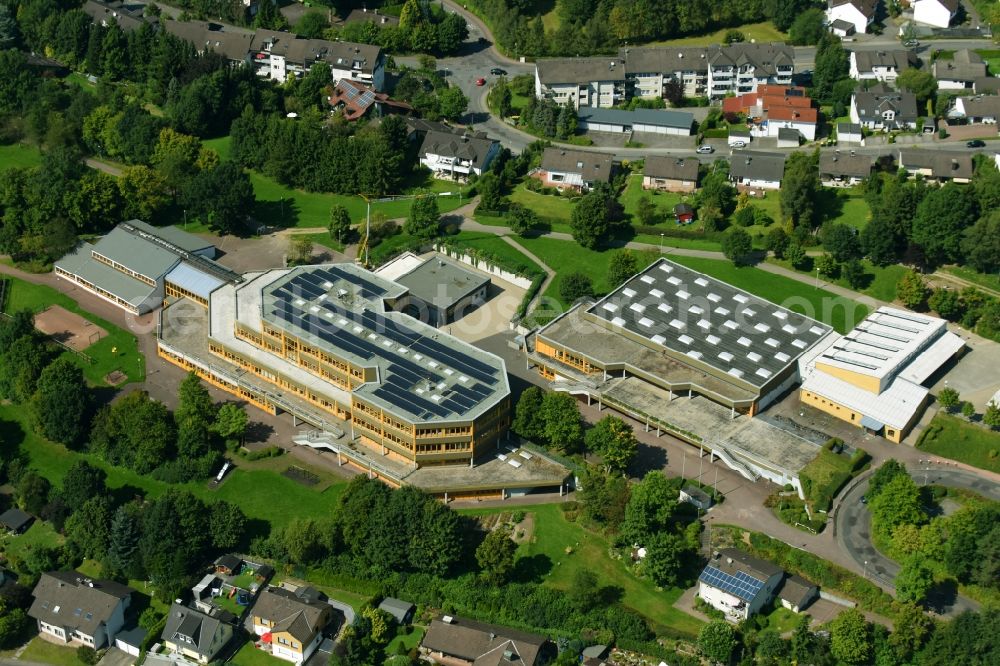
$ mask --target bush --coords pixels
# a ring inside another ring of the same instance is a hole
[[[78,660],[87,666],[94,666],[98,660],[98,656],[94,648],[87,646],[81,646],[77,648],[76,655]]]
[[[521,510],[516,510],[512,515],[512,522],[516,524],[521,523],[524,519],[526,515],[525,511]]]
[[[269,458],[278,457],[284,453],[284,449],[278,446],[269,446],[262,449],[242,454],[244,458],[250,461],[254,461]]]

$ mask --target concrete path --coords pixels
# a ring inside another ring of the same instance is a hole
[[[546,276],[543,282],[526,308],[525,313],[531,312],[553,280],[556,274],[554,270],[523,246],[516,242],[511,236],[505,235],[500,237],[508,244],[520,252],[533,261],[545,272]]]

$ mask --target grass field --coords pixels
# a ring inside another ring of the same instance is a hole
[[[54,530],[50,523],[39,520],[36,520],[23,535],[15,536],[3,535],[0,539],[0,552],[4,552],[8,557],[21,558],[29,551],[36,547],[56,547],[62,545],[64,538]]]
[[[15,278],[10,278],[6,312],[11,313],[24,309],[37,312],[51,305],[59,305],[84,317],[107,331],[107,335],[83,351],[95,362],[91,363],[80,355],[69,351],[63,353],[81,368],[90,385],[105,385],[104,377],[113,370],[120,370],[127,375],[129,381],[139,382],[145,379],[145,361],[139,350],[137,340],[133,335],[86,311],[69,297],[45,285],[38,285]]]
[[[541,272],[542,270],[536,263],[498,236],[489,233],[473,232],[462,232],[451,238],[462,246],[483,252],[505,261],[512,265],[523,265]],[[521,239],[514,237],[519,244]]]
[[[263,650],[256,648],[252,641],[247,641],[228,663],[238,666],[281,666],[288,663],[287,661],[274,657]]]
[[[574,205],[573,200],[557,195],[546,195],[530,191],[521,183],[514,190],[510,197],[511,201],[519,203],[532,210],[541,217],[569,223]]]
[[[222,160],[228,160],[231,156],[231,137],[229,135],[218,138],[203,140],[202,145],[217,152]]]
[[[839,490],[852,477],[853,465],[848,455],[838,454],[826,449],[821,449],[819,454],[801,470],[800,475],[805,492],[813,510],[828,510],[833,498]]]
[[[1000,433],[988,430],[984,427],[966,422],[964,419],[939,412],[933,419],[918,441],[917,447],[930,453],[952,459],[995,472],[1000,472]]]
[[[57,666],[81,666],[81,662],[77,658],[77,650],[73,647],[60,646],[49,642],[39,637],[34,637],[21,655],[20,659],[26,662],[32,662],[50,664]]]
[[[607,291],[606,272],[611,250],[599,251],[585,249],[574,242],[543,237],[518,239],[519,243],[558,273],[542,296],[550,297],[561,303],[563,299],[559,298],[559,286],[563,278],[570,273],[581,272],[591,277],[595,294],[602,294]]]
[[[22,144],[11,144],[7,145],[0,145],[0,170],[13,167],[31,167],[40,164],[41,160],[41,155],[36,147]]]
[[[755,40],[759,42],[778,42],[787,40],[787,35],[776,28],[769,22],[742,25],[736,29],[743,33],[746,41]],[[691,36],[678,39],[673,39],[661,42],[657,42],[653,45],[688,46],[704,46],[722,43],[726,33],[730,29],[726,28],[704,35]]]
[[[980,273],[970,268],[961,266],[946,266],[939,269],[943,273],[950,274],[984,288],[1000,293],[1000,275],[986,274]]]
[[[992,76],[996,76],[1000,75],[1000,50],[994,49],[979,49],[974,52],[979,54],[987,64],[989,73]]]
[[[590,570],[598,577],[599,585],[620,588],[622,595],[622,603],[649,619],[655,632],[662,633],[662,627],[669,627],[673,630],[696,636],[702,622],[673,607],[673,603],[681,596],[683,590],[674,588],[658,591],[650,581],[638,578],[629,571],[623,562],[610,558],[608,541],[598,534],[566,520],[559,505],[543,505],[527,509],[533,513],[535,521],[534,536],[519,548],[519,557],[546,561],[552,566],[544,579],[545,584],[561,590],[568,589],[575,573],[582,569]]]
[[[70,450],[41,438],[30,431],[26,417],[18,407],[11,405],[0,405],[0,423],[4,429],[14,434],[15,441],[30,457],[31,465],[55,485],[60,485],[67,471],[78,460],[83,459],[106,471],[108,487],[113,490],[125,487],[155,497],[171,487],[183,487],[205,501],[226,500],[239,506],[248,517],[276,525],[283,525],[289,515],[312,518],[327,518],[336,508],[338,498],[345,485],[339,478],[318,491],[295,482],[281,475],[288,463],[282,458],[269,459],[273,469],[240,469],[240,461],[217,490],[210,490],[205,483],[197,482],[175,485],[170,485],[120,467],[111,466],[94,455]]]
[[[418,647],[426,631],[421,627],[413,626],[408,634],[401,634],[398,630],[396,635],[387,645],[384,652],[388,656],[398,654],[401,646],[404,654],[417,647]]]
[[[825,322],[841,333],[845,333],[869,313],[864,305],[824,290],[815,288],[787,277],[771,274],[753,267],[738,267],[727,261],[679,256],[670,256],[672,260],[731,284],[779,305]]]
[[[896,264],[885,267],[879,267],[872,264],[867,260],[861,260],[866,274],[870,275],[870,281],[858,291],[879,300],[890,302],[894,301],[896,297],[896,284],[906,271],[906,267]],[[769,257],[768,262],[800,273],[804,275],[810,275],[815,279],[815,271],[804,271],[796,269],[786,260],[779,260]],[[825,283],[832,283],[845,288],[853,289],[842,276],[832,280],[826,276],[822,276],[821,280]]]

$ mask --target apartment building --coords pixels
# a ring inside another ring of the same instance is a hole
[[[647,47],[624,49],[616,56],[604,57],[543,59],[536,63],[536,95],[549,97],[560,103],[571,102],[577,110],[582,107],[609,107],[635,97],[650,99],[663,97],[667,84],[679,84],[684,96],[723,97],[727,94],[755,92],[758,86],[766,84],[790,85],[794,71],[794,54],[792,48],[783,44],[762,44],[740,43],[705,47]]]
[[[916,55],[911,51],[900,49],[894,50],[883,50],[851,51],[849,56],[850,68],[850,77],[858,81],[869,80],[884,82],[893,82],[903,70],[918,66]]]

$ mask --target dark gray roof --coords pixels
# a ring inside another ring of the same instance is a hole
[[[977,93],[995,93],[1000,91],[1000,77],[988,76],[980,77],[973,80],[973,90]]]
[[[429,651],[442,653],[484,666],[534,666],[541,648],[547,641],[546,637],[514,630],[506,627],[478,622],[461,618],[451,618],[450,622],[434,619],[422,641],[421,646]],[[507,658],[507,653],[511,653],[511,658]]]
[[[987,77],[987,65],[979,54],[969,49],[961,49],[956,51],[951,59],[937,59],[932,66],[932,71],[935,78],[939,80],[948,80],[968,82],[980,77]]]
[[[932,177],[946,179],[960,178],[967,179],[972,177],[974,171],[973,154],[964,152],[911,149],[899,151],[898,163],[900,167],[909,170],[928,169],[932,172]]]
[[[821,153],[819,160],[819,173],[821,177],[825,175],[867,178],[870,174],[873,162],[871,156],[845,154],[838,151]]]
[[[579,121],[627,125],[642,124],[655,126],[690,130],[694,122],[693,114],[686,112],[652,109],[637,109],[632,111],[594,107],[583,107],[578,112]]]
[[[224,554],[216,559],[214,564],[218,567],[223,567],[234,571],[238,570],[243,561],[241,558],[233,554]]]
[[[32,516],[18,508],[11,508],[0,515],[0,526],[12,531],[19,531],[33,520]]]
[[[643,174],[648,177],[666,179],[697,181],[700,163],[697,159],[684,157],[660,156],[650,156],[645,159]]]
[[[874,15],[880,0],[829,0],[828,6],[831,8],[848,4],[853,6],[861,12],[866,18],[870,18]]]
[[[728,136],[743,139],[749,140],[751,136],[750,130],[744,127],[739,127],[730,125],[728,129]]]
[[[585,182],[608,182],[612,172],[613,159],[611,155],[596,152],[575,150],[557,147],[549,147],[544,150],[540,166],[542,170],[569,173],[581,173]]]
[[[777,137],[779,141],[793,141],[798,142],[801,137],[801,133],[798,129],[786,127],[781,127],[778,131]]]
[[[378,606],[379,610],[385,611],[394,617],[397,621],[401,623],[405,621],[407,615],[411,613],[416,608],[413,603],[390,597],[386,597]]]
[[[912,51],[901,49],[893,50],[859,50],[853,52],[858,72],[871,72],[877,67],[894,68],[899,72],[909,67],[915,67],[917,63],[917,57]]]
[[[714,369],[717,374],[739,380],[757,388],[766,384],[795,361],[797,357],[830,332],[830,327],[747,293],[733,286],[666,259],[659,260],[587,309],[589,315],[605,320],[651,349],[668,350]]]
[[[274,622],[271,632],[287,632],[304,644],[310,642],[329,622],[332,612],[332,607],[319,597],[318,592],[314,597],[307,593],[301,594],[277,587],[267,587],[261,594],[253,608],[252,615]]]
[[[219,651],[220,646],[213,650],[213,640],[223,623],[221,619],[174,602],[171,607],[166,619],[165,627],[161,635],[163,639],[177,645],[181,645],[190,650],[210,659]]]
[[[861,134],[863,130],[861,125],[857,123],[839,122],[836,127],[837,133],[838,135],[846,133],[851,134]]]
[[[116,641],[120,640],[127,645],[138,648],[147,635],[147,630],[135,625],[134,627],[118,632],[115,637]]]
[[[707,74],[707,49],[703,47],[629,47],[625,66],[627,74],[660,73],[669,73],[688,70]]]
[[[365,8],[353,9],[343,21],[348,24],[359,22],[372,22],[381,25],[387,25],[398,26],[399,22],[399,17],[394,16],[378,12],[378,8],[368,12]]]
[[[860,89],[854,93],[854,103],[858,112],[859,119],[863,124],[866,120],[882,122],[884,111],[891,110],[895,111],[895,120],[888,125],[900,126],[917,121],[918,113],[915,94],[904,91],[895,91],[883,83],[866,90]]]
[[[440,308],[446,308],[458,302],[484,285],[490,282],[489,278],[466,268],[442,257],[432,257],[395,281],[408,289],[410,293],[425,302]]]
[[[101,2],[97,0],[87,0],[81,9],[97,23],[107,26],[115,22],[126,32],[138,29],[146,22],[141,10],[133,10],[121,2]]]
[[[965,115],[969,117],[995,117],[1000,116],[1000,96],[994,95],[979,95],[975,96],[962,98],[963,107],[965,111]]]
[[[794,52],[793,48],[782,43],[758,43],[742,42],[724,46],[716,45],[708,47],[706,57],[708,61],[713,67],[726,66],[739,67],[745,65],[750,65],[754,67],[756,76],[769,75],[776,75],[778,66],[791,67],[794,63]]]
[[[733,548],[727,548],[719,551],[719,557],[711,559],[711,564],[723,572],[733,575],[741,572],[764,581],[774,575],[783,573],[782,569],[771,562],[754,557],[740,550]]]
[[[783,177],[785,158],[784,153],[773,153],[744,150],[740,150],[732,152],[730,167],[730,175],[735,181],[746,178],[757,180],[780,182]]]
[[[34,600],[28,612],[29,617],[57,626],[79,631],[87,635],[94,635],[99,627],[110,619],[118,606],[132,593],[132,589],[113,581],[88,579],[75,571],[55,571],[42,574],[33,592]]]
[[[624,82],[626,72],[624,64],[620,58],[613,56],[606,57],[564,58],[541,59],[536,62],[536,68],[539,80],[545,84],[587,83],[595,81],[617,81]]]
[[[173,226],[156,227],[138,219],[133,219],[124,224],[142,233],[153,235],[187,252],[197,252],[206,250],[215,247],[213,243],[200,237]]]
[[[779,598],[788,602],[797,607],[802,607],[806,601],[815,594],[817,586],[809,581],[797,575],[793,574],[786,577],[783,581],[777,592]]]
[[[470,161],[473,166],[483,168],[490,151],[497,142],[491,139],[477,137],[465,134],[448,133],[431,130],[426,133],[419,152],[420,156],[429,155],[434,155],[458,158]]]
[[[214,24],[203,21],[187,21],[163,20],[163,26],[167,32],[181,39],[192,43],[199,52],[207,50],[211,50],[233,61],[243,61],[247,59],[253,43],[253,32],[230,26],[221,29],[218,24]]]
[[[855,30],[856,26],[852,23],[849,22],[842,19],[836,19],[829,24],[831,28],[843,31],[849,33]]]

